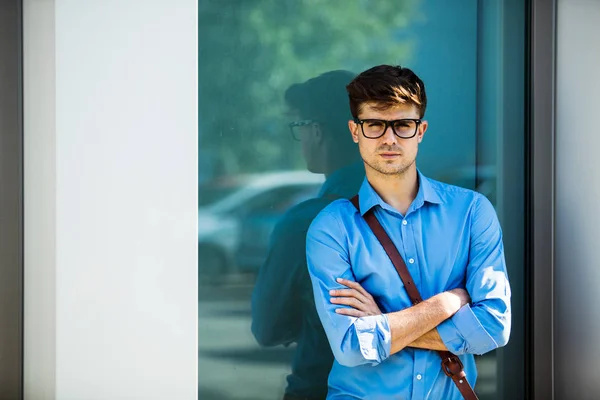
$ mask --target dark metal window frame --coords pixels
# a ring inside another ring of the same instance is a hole
[[[528,337],[527,398],[545,400],[554,398],[553,360],[553,306],[554,228],[555,60],[556,0],[531,0],[529,4],[528,61],[529,73],[527,91],[529,116],[527,126],[529,132],[526,152],[529,162],[526,182],[527,200],[527,258],[530,268],[528,315],[525,320],[529,322]],[[20,399],[23,395],[23,155],[22,0],[0,0],[0,98],[0,327],[0,398]]]
[[[528,215],[526,232],[528,236],[528,259],[530,268],[529,295],[529,314],[526,319],[529,323],[528,342],[529,346],[526,350],[530,358],[528,365],[529,398],[537,400],[550,400],[554,398],[554,362],[553,327],[554,263],[555,155],[555,84],[556,0],[530,0],[529,52],[529,83],[528,87],[529,111],[528,129],[530,133],[526,150],[529,158],[529,174],[526,182]]]
[[[0,0],[0,328],[0,399],[21,399],[23,395],[23,113],[22,88],[22,0]]]

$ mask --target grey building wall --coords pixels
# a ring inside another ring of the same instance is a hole
[[[0,7],[0,399],[16,399],[21,397],[22,361],[22,283],[23,257],[22,218],[23,214],[22,201],[22,115],[21,92],[21,5],[19,0],[0,0]]]
[[[600,394],[600,306],[600,215],[598,209],[600,196],[600,0],[559,0],[557,12],[557,45],[556,140],[555,291],[554,301],[555,355],[555,399],[597,399]]]

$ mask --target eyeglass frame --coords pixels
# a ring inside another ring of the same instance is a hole
[[[302,141],[301,138],[297,138],[295,134],[294,133],[294,128],[298,127],[302,127],[309,126],[313,124],[318,123],[317,121],[309,119],[303,119],[305,120],[294,121],[290,123],[289,124],[290,132],[292,136],[293,139],[297,141]]]
[[[354,122],[361,126],[361,130],[364,137],[368,139],[377,139],[383,137],[387,131],[388,127],[391,127],[392,131],[398,138],[405,139],[410,139],[416,136],[419,127],[423,121],[422,119],[418,118],[405,118],[394,120],[373,119],[371,118],[364,119],[354,118]],[[384,129],[380,135],[375,137],[370,137],[365,135],[363,123],[371,121],[375,121],[384,123]],[[400,121],[411,121],[415,122],[415,132],[410,136],[401,136],[395,131],[394,124]]]

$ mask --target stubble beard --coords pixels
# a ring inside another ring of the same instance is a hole
[[[364,162],[370,169],[375,171],[379,174],[386,176],[394,176],[398,177],[403,175],[415,164],[416,158],[413,159],[395,166],[393,165],[386,165],[385,161],[378,162],[374,160],[370,161],[363,157]]]

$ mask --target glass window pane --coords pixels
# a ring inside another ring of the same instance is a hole
[[[511,339],[508,346],[476,358],[479,374],[475,389],[481,399],[524,398],[524,195],[524,81],[525,1],[501,0],[496,2],[425,0],[415,2],[344,0],[255,0],[233,1],[206,0],[199,2],[199,154],[199,399],[282,399],[286,390],[321,399],[325,394],[327,374],[333,359],[315,311],[312,290],[306,268],[305,233],[316,214],[336,198],[352,196],[364,179],[364,168],[348,132],[347,121],[351,118],[344,86],[356,74],[378,64],[404,65],[415,71],[427,85],[428,105],[425,117],[430,126],[419,150],[418,166],[427,177],[481,192],[492,202],[503,226],[505,251],[513,295],[513,319]]]

